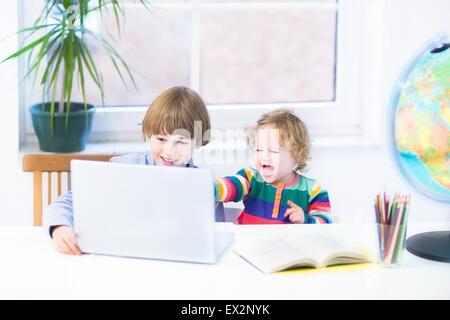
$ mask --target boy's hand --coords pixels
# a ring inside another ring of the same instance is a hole
[[[53,243],[57,251],[65,254],[74,255],[82,255],[81,251],[78,246],[75,234],[72,228],[67,226],[60,226],[55,228],[52,234],[53,238]]]
[[[305,217],[303,209],[290,200],[289,199],[287,203],[291,207],[286,210],[285,217],[288,217],[291,222],[296,224],[300,224],[304,223]]]

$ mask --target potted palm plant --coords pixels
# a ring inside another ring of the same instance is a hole
[[[104,90],[101,72],[97,67],[90,47],[92,43],[100,44],[110,58],[113,67],[124,83],[126,77],[136,86],[133,76],[127,64],[110,43],[100,34],[88,28],[86,22],[88,16],[99,13],[102,18],[104,10],[109,10],[114,13],[117,30],[120,30],[121,19],[124,17],[123,4],[121,0],[44,0],[44,7],[39,17],[32,26],[19,30],[24,36],[25,40],[18,50],[6,58],[2,62],[25,55],[29,57],[25,77],[33,76],[35,82],[38,78],[42,91],[42,102],[30,107],[33,126],[39,141],[41,151],[56,152],[76,152],[84,149],[92,124],[95,108],[86,100],[86,81],[91,78],[104,102]],[[73,88],[76,84],[80,88],[82,101],[78,102],[72,101]],[[147,8],[147,0],[136,0]]]

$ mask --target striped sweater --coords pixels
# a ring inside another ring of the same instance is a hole
[[[240,224],[276,224],[291,223],[289,218],[283,216],[289,207],[287,203],[290,200],[302,208],[305,214],[305,218],[304,223],[308,224],[317,223],[330,223],[332,222],[328,215],[330,212],[330,204],[327,191],[326,191],[312,179],[307,178],[302,175],[296,175],[296,177],[290,184],[275,183],[271,184],[265,182],[257,170],[250,168],[241,169],[236,175],[215,179],[215,196],[217,201],[226,202],[237,202],[243,200],[244,208],[236,222]]]

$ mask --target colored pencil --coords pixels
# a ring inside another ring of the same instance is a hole
[[[385,193],[376,195],[374,202],[375,220],[377,224],[378,245],[379,247],[380,260],[387,264],[398,262],[403,249],[406,233],[407,218],[410,204],[410,195],[406,195],[406,196],[395,193],[392,198],[384,192]]]

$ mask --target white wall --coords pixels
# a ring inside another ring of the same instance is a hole
[[[443,220],[450,221],[450,207],[430,202],[403,183],[393,167],[384,145],[376,147],[314,147],[309,175],[318,179],[328,188],[336,216],[347,216],[347,219],[367,221],[373,214],[373,199],[376,193],[384,191],[390,192],[411,193],[413,197],[409,221]],[[442,29],[450,32],[450,20],[448,16],[450,9],[450,0],[388,0],[386,6],[383,58],[384,64],[383,73],[383,101],[387,101],[394,81],[404,64],[418,47]],[[21,225],[32,224],[32,187],[31,174],[21,174],[20,157],[18,153],[18,97],[16,67],[15,63],[0,64],[0,91],[2,102],[0,121],[0,144],[1,148],[0,165],[0,225]],[[16,17],[10,13],[15,11],[15,1],[6,1],[3,5],[2,15],[0,19],[0,40],[15,31]],[[0,43],[0,57],[4,57],[14,45],[14,38]],[[230,166],[218,166],[217,175],[229,174],[239,168],[241,164]],[[383,104],[378,107],[385,109],[387,104]]]
[[[410,188],[403,181],[395,171],[391,160],[384,147],[368,148],[346,148],[319,150],[313,153],[314,161],[309,174],[313,177],[318,177],[328,189],[334,210],[336,214],[352,221],[370,221],[374,218],[373,207],[375,195],[384,191],[390,194],[397,192],[403,194],[411,193],[412,201],[410,215],[410,221],[450,220],[450,207],[430,201]],[[329,162],[335,163],[330,167]]]
[[[335,213],[340,216],[345,216],[349,219],[366,221],[372,218],[373,212],[373,199],[376,194],[385,191],[391,193],[398,192],[412,194],[412,201],[410,215],[410,221],[442,220],[450,221],[450,206],[432,202],[408,186],[395,170],[385,143],[377,147],[354,147],[314,148],[309,174],[320,179],[329,190]],[[386,0],[385,5],[385,26],[383,38],[383,74],[382,87],[384,104],[378,107],[385,109],[392,87],[405,64],[420,46],[440,32],[445,31],[450,34],[450,20],[448,15],[450,11],[450,0]]]
[[[328,187],[335,211],[339,215],[348,215],[357,220],[367,220],[373,213],[373,201],[375,194],[384,191],[391,192],[410,193],[412,197],[410,216],[410,221],[429,220],[441,220],[450,221],[450,206],[430,201],[410,188],[396,172],[384,143],[378,147],[315,148],[309,174],[313,177],[318,177]],[[382,84],[384,105],[378,106],[385,110],[391,89],[404,65],[420,46],[440,32],[445,31],[450,34],[450,0],[386,0],[385,5],[385,22],[383,50],[383,79]]]
[[[17,63],[16,61],[0,64],[0,96],[1,100],[0,119],[0,225],[11,224],[32,224],[31,212],[32,208],[31,187],[31,180],[29,176],[25,176],[21,171],[19,148],[19,137],[18,100],[19,96],[18,89]],[[0,39],[4,39],[0,44],[0,59],[2,60],[17,47],[17,38],[11,35],[17,31],[17,1],[5,1],[2,5],[2,11],[0,19]]]

